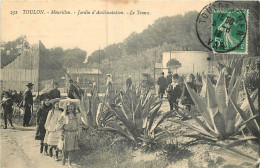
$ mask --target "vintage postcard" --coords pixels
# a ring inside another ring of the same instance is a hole
[[[260,29],[260,6],[259,1],[169,0],[92,0],[88,1],[78,0],[1,0],[1,74],[0,78],[1,98],[0,102],[1,140],[1,155],[0,160],[2,168],[48,168],[52,167],[97,168],[246,168],[260,167],[260,132],[259,103]]]

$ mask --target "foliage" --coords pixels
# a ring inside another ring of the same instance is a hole
[[[251,93],[260,85],[259,78],[259,70],[257,66],[258,65],[260,65],[260,59],[256,60],[250,60],[248,64],[246,66],[245,82],[245,86],[247,89],[249,93]]]
[[[100,101],[98,95],[96,87],[93,91],[93,95],[89,98],[87,94],[86,93],[82,95],[81,94],[80,103],[79,109],[80,107],[81,114],[86,125],[90,126],[94,128],[98,128],[97,127],[99,123],[98,118],[99,116],[98,111],[100,110],[101,106],[99,106]]]
[[[225,75],[221,72],[217,83],[215,88],[209,79],[207,77],[206,90],[206,97],[202,98],[196,93],[186,84],[188,90],[191,96],[191,97],[202,116],[203,120],[199,119],[198,117],[191,113],[187,112],[200,126],[200,127],[193,126],[181,121],[174,121],[187,126],[199,132],[199,133],[196,137],[215,142],[232,138],[240,131],[242,130],[244,124],[248,122],[242,123],[238,116],[239,112],[237,108],[237,100],[239,88],[240,88],[241,78],[239,77],[232,82],[230,82],[228,87],[226,86]],[[235,69],[232,74],[233,74],[232,78],[234,78],[234,73]]]
[[[181,67],[181,63],[177,60],[176,59],[172,59],[167,62],[167,67],[172,69],[176,69]]]
[[[154,79],[152,78],[150,74],[146,73],[142,73],[142,77],[143,77],[141,86],[143,89],[143,93],[146,94],[152,89],[154,89],[155,85]]]
[[[249,144],[253,149],[257,150],[258,148],[253,147],[254,145],[252,141],[258,139],[258,141],[255,141],[259,147],[260,131],[260,124],[258,111],[259,109],[257,102],[258,98],[258,89],[256,89],[250,96],[249,94],[244,84],[243,84],[246,97],[241,106],[242,107],[240,107],[235,104],[236,107],[244,123],[246,123],[246,127],[249,132],[249,134],[244,134],[245,136],[245,138],[241,140],[227,146],[227,148],[229,148],[241,143],[246,142],[244,141],[248,141],[251,143]]]
[[[108,121],[104,121],[105,125],[106,126],[102,129],[106,131],[116,132],[123,137],[118,140],[124,139],[128,140],[134,144],[143,143],[144,146],[148,148],[150,147],[153,148],[158,142],[162,136],[166,132],[158,127],[164,120],[172,111],[165,113],[161,113],[160,109],[162,102],[159,98],[151,94],[151,92],[144,96],[140,96],[140,91],[135,88],[131,89],[126,92],[121,92],[121,103],[117,105],[114,109],[110,108],[111,111],[116,115],[116,119]]]
[[[163,17],[156,20],[153,24],[148,26],[143,32],[139,33],[134,32],[127,37],[123,42],[110,45],[103,49],[94,51],[90,56],[88,56],[87,66],[97,68],[100,61],[100,65],[102,72],[116,72],[120,73],[124,71],[131,70],[139,70],[148,68],[152,66],[157,62],[161,61],[161,53],[174,50],[185,51],[199,50],[204,51],[205,49],[198,40],[196,36],[196,30],[195,28],[196,18],[199,12],[193,11],[191,12],[187,12],[184,16],[180,15],[169,17]],[[115,66],[110,66],[112,64]]]
[[[26,37],[27,36],[21,36],[16,39],[17,40],[6,42],[2,42],[1,45],[1,68],[2,68],[7,65],[13,61],[19,56],[20,56],[23,50],[28,49],[30,48],[29,43]]]
[[[231,76],[233,72],[234,73],[234,77],[238,77],[236,76],[241,75],[242,70],[243,58],[244,57],[238,58],[237,57],[233,58],[230,62],[230,63],[223,64],[219,62],[216,63],[216,67],[218,68],[219,73],[222,72],[229,76]]]

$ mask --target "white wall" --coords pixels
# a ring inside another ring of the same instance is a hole
[[[200,73],[204,71],[206,74],[208,71],[208,59],[207,61],[208,56],[208,52],[198,51],[172,51],[171,54],[168,52],[163,53],[163,57],[162,62],[163,68],[168,68],[167,67],[167,62],[171,59],[169,58],[178,60],[181,64],[182,66],[176,70],[178,74],[195,73],[200,72]],[[168,70],[166,69],[164,69],[164,71],[167,75]],[[176,73],[175,69],[174,71],[173,69],[173,73]],[[194,69],[193,71],[193,67],[194,65]]]

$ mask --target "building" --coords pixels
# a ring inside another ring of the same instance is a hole
[[[208,73],[213,73],[215,70],[213,65],[209,58],[209,54],[208,52],[200,51],[173,51],[169,52],[165,52],[163,53],[162,66],[163,70],[166,74],[167,70],[167,64],[170,59],[174,59],[178,60],[181,64],[181,67],[177,68],[178,69],[173,69],[173,73],[184,74],[191,73],[195,74],[196,73],[203,73],[201,72]]]
[[[66,87],[68,90],[69,86],[69,80],[71,79],[82,89],[88,92],[89,92],[92,86],[93,82],[95,82],[97,86],[98,86],[100,82],[103,75],[101,71],[98,69],[79,68],[78,68],[69,68],[67,71],[66,78],[65,76],[66,83]]]

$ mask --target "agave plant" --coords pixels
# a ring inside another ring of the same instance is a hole
[[[159,98],[155,96],[150,92],[144,97],[140,96],[133,96],[139,94],[139,90],[135,90],[136,94],[134,93],[131,94],[132,96],[121,95],[121,103],[115,108],[111,109],[117,117],[117,119],[112,121],[105,121],[105,126],[102,130],[115,132],[122,136],[117,140],[126,139],[136,144],[142,142],[145,144],[150,144],[151,141],[155,141],[159,140],[160,135],[164,131],[158,127],[171,112],[161,113],[160,109],[162,102]],[[130,102],[129,104],[129,98],[131,99]]]
[[[235,75],[236,76],[241,75],[243,61],[243,57],[241,58],[235,58],[237,57],[233,58],[229,64],[227,63],[228,64],[224,64],[217,62],[216,68],[217,66],[219,73],[225,71],[226,74],[227,72],[230,76],[233,72]],[[233,71],[234,70],[236,71]]]
[[[191,125],[181,121],[176,120],[175,122],[185,125],[200,133],[196,135],[192,135],[193,137],[200,138],[216,142],[220,140],[232,139],[237,134],[242,130],[245,123],[240,120],[238,116],[239,112],[236,106],[238,96],[238,92],[240,87],[241,82],[241,78],[239,77],[236,79],[234,74],[235,70],[234,70],[228,86],[227,88],[225,76],[221,71],[218,81],[215,87],[207,77],[206,86],[206,93],[205,98],[201,97],[196,93],[186,84],[188,90],[191,96],[191,97],[200,113],[201,113],[202,119],[199,118],[193,114],[187,111],[187,112],[199,125],[199,127]]]
[[[256,158],[252,158],[252,156],[249,156],[236,150],[234,147],[241,144],[245,142],[248,142],[248,144],[255,152],[259,152],[260,129],[259,113],[258,112],[259,108],[257,104],[258,96],[258,89],[256,89],[250,96],[249,94],[244,83],[243,82],[243,86],[246,97],[241,106],[242,107],[240,107],[235,104],[235,106],[237,109],[243,121],[243,123],[246,123],[246,128],[249,132],[250,133],[246,133],[243,131],[244,138],[242,138],[230,144],[222,146],[223,147],[233,154],[236,153],[237,157],[241,158],[250,163],[254,164],[257,160]]]
[[[99,101],[100,101],[98,96],[97,89],[94,89],[93,94],[90,98],[89,98],[87,94],[82,94],[80,100],[80,106],[79,106],[81,113],[83,119],[85,123],[86,124],[93,127],[97,127],[97,121],[98,115],[97,113],[99,105]]]

